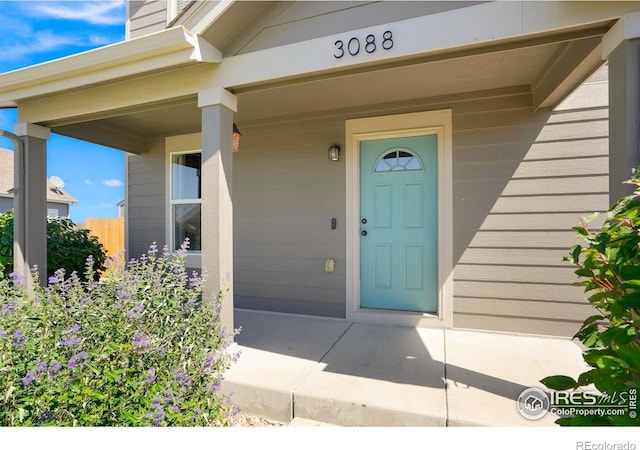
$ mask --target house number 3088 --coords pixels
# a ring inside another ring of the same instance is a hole
[[[378,43],[376,40],[376,36],[372,34],[367,35],[363,43],[356,37],[352,37],[345,45],[345,41],[339,40],[335,41],[335,50],[334,57],[338,59],[344,57],[346,53],[352,56],[357,56],[362,49],[367,53],[373,53],[380,47],[386,50],[390,50],[393,46],[393,35],[391,31],[385,31],[382,35],[382,41]]]

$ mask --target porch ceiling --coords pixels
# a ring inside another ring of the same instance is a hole
[[[556,39],[503,48],[485,49],[479,54],[437,55],[427,59],[398,62],[386,67],[370,67],[363,71],[334,74],[315,79],[297,80],[266,86],[236,89],[238,108],[235,119],[241,126],[259,122],[333,112],[366,105],[380,104],[515,87],[532,94],[532,108],[553,107],[602,64],[599,49],[604,26],[597,32],[585,33],[573,39]],[[152,109],[80,124],[55,127],[53,132],[107,145],[114,146],[106,137],[116,134],[132,137],[142,143],[148,137],[196,132],[201,130],[201,115],[196,98],[188,98],[176,103]]]

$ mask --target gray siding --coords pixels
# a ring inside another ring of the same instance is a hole
[[[327,159],[327,147],[332,143],[338,143],[344,148],[344,124],[342,120],[324,119],[298,122],[294,124],[255,126],[241,139],[241,151],[234,155],[234,280],[235,303],[239,307],[253,308],[296,313],[343,317],[345,313],[345,203],[344,192],[345,180],[344,159],[334,163]],[[327,258],[336,259],[335,273],[324,273],[324,265]],[[335,216],[338,225],[336,230],[331,230],[331,220]]]
[[[69,217],[69,205],[65,203],[59,203],[47,202],[46,207],[47,207],[47,215],[49,215],[48,211],[54,209],[58,211],[56,217]],[[9,210],[13,209],[13,198],[0,197],[0,214],[1,214]]]
[[[167,25],[167,2],[164,0],[148,0],[144,1],[128,1],[128,20],[127,24],[130,38],[133,38],[165,29]]]
[[[234,285],[236,306],[284,312],[344,317],[346,295],[345,158],[333,163],[327,159],[327,147],[334,142],[344,147],[345,120],[352,118],[448,108],[453,110],[453,246],[454,276],[453,291],[454,327],[512,332],[571,336],[591,310],[581,289],[570,285],[575,279],[572,267],[561,259],[577,240],[571,228],[584,215],[608,209],[607,83],[605,70],[580,88],[554,111],[531,112],[531,94],[514,89],[446,98],[424,99],[371,106],[282,122],[240,124],[243,134],[240,151],[234,155]],[[144,252],[151,241],[165,242],[165,155],[163,141],[157,140],[146,154],[128,157],[129,191],[130,257]],[[324,273],[324,262],[328,258],[336,259],[335,273]],[[331,230],[331,218],[337,218],[338,230]]]
[[[582,216],[608,209],[608,123],[606,69],[602,69],[553,112],[531,113],[528,108],[495,109],[488,104],[484,111],[461,111],[454,108],[454,262],[454,327],[555,335],[573,335],[591,310],[581,289],[570,285],[576,278],[571,265],[562,261],[571,245],[579,242],[571,229]]]
[[[13,198],[0,197],[0,214],[5,212],[11,209],[13,209]]]
[[[149,142],[148,151],[140,155],[129,155],[126,160],[128,175],[128,200],[125,204],[128,211],[128,239],[127,258],[137,258],[147,251],[151,242],[156,242],[160,248],[166,244],[166,208],[165,175],[166,165],[164,139],[157,139]]]
[[[47,215],[50,216],[64,218],[69,217],[69,204],[55,203],[51,202],[47,202]],[[54,210],[57,211],[57,215],[48,214],[50,210]]]
[[[224,50],[224,54],[237,54],[251,52],[347,31],[441,12],[460,8],[484,2],[467,2],[445,1],[422,2],[408,1],[378,2],[336,1],[301,1],[297,2],[278,2],[266,13],[233,44]]]

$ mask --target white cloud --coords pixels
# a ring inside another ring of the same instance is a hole
[[[125,22],[124,12],[125,14],[124,0],[112,0],[108,1],[84,1],[62,2],[29,2],[28,10],[30,15],[69,20],[81,21],[97,25],[116,25]]]
[[[3,58],[6,59],[16,60],[28,55],[46,52],[66,46],[78,46],[78,40],[70,36],[55,34],[47,30],[34,33],[21,43],[10,44],[3,49]]]
[[[117,179],[105,179],[107,180],[103,180],[103,184],[110,187],[119,187],[123,186],[123,182]]]
[[[109,36],[103,35],[93,35],[89,36],[89,41],[92,45],[101,46],[108,45],[113,43],[119,40]]]
[[[92,180],[88,179],[85,179],[84,182],[84,184],[88,185],[92,185],[93,184]]]

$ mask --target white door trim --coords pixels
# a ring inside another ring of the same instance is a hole
[[[420,327],[451,327],[453,305],[452,288],[453,272],[452,249],[452,114],[451,110],[439,110],[422,112],[346,120],[346,147],[345,151],[346,173],[346,247],[347,253],[346,278],[346,318],[350,321],[391,324]],[[439,286],[437,314],[400,311],[374,310],[360,307],[360,142],[375,139],[424,135],[437,133],[438,139],[438,281]]]

